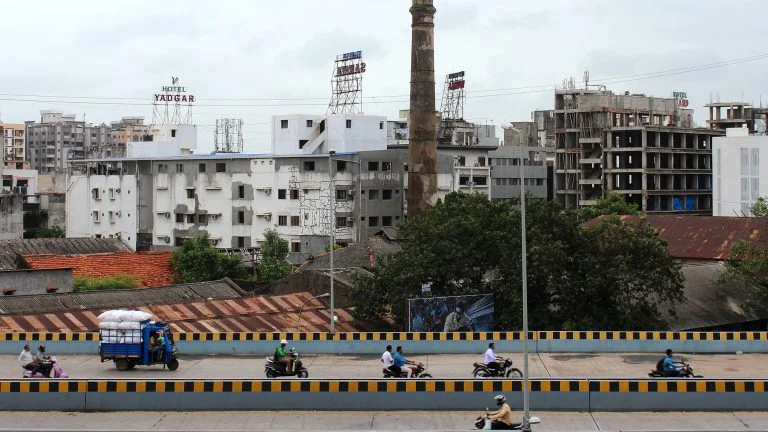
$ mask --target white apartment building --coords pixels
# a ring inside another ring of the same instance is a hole
[[[272,154],[280,155],[289,154],[327,154],[330,149],[340,153],[347,152],[382,150],[386,149],[387,139],[387,125],[386,117],[381,116],[346,114],[336,114],[332,115],[285,115],[272,117]]]
[[[759,197],[768,195],[768,135],[750,135],[748,128],[728,128],[725,137],[714,137],[713,142],[713,216],[751,216],[750,209]]]

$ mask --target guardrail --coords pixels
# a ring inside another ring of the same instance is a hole
[[[491,402],[494,395],[501,393],[506,394],[514,410],[522,406],[523,381],[519,380],[286,380],[8,380],[0,382],[0,410],[72,410],[76,411],[107,410],[121,411],[140,410],[370,410],[372,406],[380,410],[480,410]],[[611,411],[768,410],[768,380],[733,380],[681,379],[667,380],[535,379],[530,382],[532,410]]]
[[[497,350],[505,352],[522,352],[523,332],[425,332],[419,333],[397,332],[323,333],[278,332],[271,333],[228,332],[213,332],[209,333],[177,333],[175,337],[180,350],[187,354],[256,354],[273,352],[276,341],[285,339],[300,346],[301,353],[310,354],[379,354],[385,344],[404,345],[413,354],[456,353],[475,353],[483,351],[489,341],[495,341]],[[648,352],[659,353],[670,347],[677,352],[702,353],[746,352],[757,353],[768,353],[768,332],[675,332],[653,331],[529,331],[530,350],[537,352]],[[91,354],[96,352],[99,335],[93,332],[67,333],[30,332],[26,333],[0,333],[0,354],[19,354],[21,344],[45,342],[57,354]]]

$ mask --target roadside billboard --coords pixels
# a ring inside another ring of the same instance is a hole
[[[409,310],[409,332],[444,332],[461,331],[482,332],[494,330],[494,307],[492,294],[483,294],[479,295],[417,298],[408,300]]]

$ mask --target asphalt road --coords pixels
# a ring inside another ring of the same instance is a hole
[[[106,430],[115,431],[296,431],[357,430],[361,431],[378,430],[441,430],[445,431],[462,430],[474,430],[473,423],[479,412],[451,412],[447,413],[431,412],[141,412],[107,413],[11,412],[0,412],[0,431],[10,430],[23,431],[61,431],[65,430],[94,431]],[[642,412],[626,413],[592,413],[532,412],[543,421],[532,427],[534,431],[737,431],[768,431],[768,412],[700,413],[646,413]]]
[[[111,361],[102,363],[97,355],[57,356],[64,370],[73,378],[100,378],[109,379],[132,378],[171,378],[190,379],[199,378],[244,379],[264,378],[265,356],[183,356],[180,360],[180,368],[174,372],[163,370],[162,366],[138,367],[130,371],[118,372]],[[547,353],[530,355],[530,377],[590,378],[645,378],[661,356],[652,354],[584,354]],[[686,360],[691,363],[696,373],[708,378],[768,378],[768,354],[729,354],[711,355],[685,355]],[[355,356],[310,355],[301,357],[305,365],[309,370],[311,378],[342,378],[361,379],[380,378],[382,364],[377,356]],[[473,355],[426,355],[409,357],[410,359],[423,362],[434,378],[470,378],[473,362],[482,361],[482,355]],[[21,378],[21,368],[14,356],[0,356],[0,379]],[[522,368],[522,355],[513,354],[514,367]]]

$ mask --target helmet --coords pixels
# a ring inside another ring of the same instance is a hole
[[[38,349],[39,349],[40,352],[45,352],[45,345],[40,345]]]
[[[494,397],[494,398],[499,406],[500,405],[506,402],[506,397],[503,395],[498,395]]]
[[[284,340],[281,340],[280,344],[283,345],[287,345],[287,340],[283,339]]]

